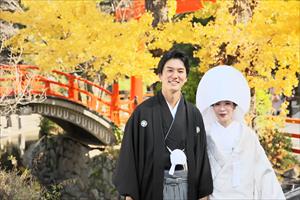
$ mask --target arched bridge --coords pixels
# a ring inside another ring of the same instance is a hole
[[[113,127],[112,123],[102,116],[97,113],[90,110],[86,107],[77,103],[71,102],[65,99],[61,99],[56,97],[49,97],[42,102],[38,103],[31,103],[21,109],[22,114],[36,113],[46,117],[57,124],[65,130],[73,138],[79,140],[83,143],[87,144],[98,145],[110,145],[116,142],[113,132]]]
[[[55,70],[50,74],[44,75],[39,71],[38,67],[25,65],[19,65],[17,66],[0,66],[2,75],[0,77],[0,106],[9,103],[18,105],[20,114],[37,113],[48,118],[59,125],[72,137],[86,144],[99,145],[110,145],[115,143],[116,141],[113,131],[114,126],[119,126],[123,125],[137,104],[141,102],[145,96],[142,93],[142,83],[141,79],[135,77],[131,77],[131,89],[127,96],[120,93],[118,83],[114,83],[109,91],[100,85],[75,75]]]

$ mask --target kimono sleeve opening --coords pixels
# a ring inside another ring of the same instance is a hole
[[[198,190],[198,198],[202,198],[209,195],[213,192],[213,185],[211,172],[207,151],[207,146],[206,133],[202,117],[199,111],[198,110],[197,117],[196,116],[197,121],[196,123],[199,128],[200,126],[200,132],[195,134],[197,134],[197,142],[196,159],[197,167],[199,171]]]
[[[130,196],[135,200],[139,200],[139,186],[137,176],[137,167],[136,152],[135,143],[137,139],[136,137],[137,133],[137,125],[133,122],[135,122],[134,117],[135,119],[134,113],[129,119],[126,125],[124,135],[122,142],[119,156],[115,173],[113,178],[113,182],[116,188],[120,195],[125,196]]]
[[[254,191],[256,199],[277,199],[279,200],[286,199],[283,192],[281,187],[278,181],[275,173],[270,162],[267,157],[265,152],[262,146],[261,146],[257,136],[255,134],[255,141],[256,161],[254,165],[255,169],[255,191]]]

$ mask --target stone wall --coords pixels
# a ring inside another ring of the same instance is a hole
[[[62,193],[62,199],[73,200],[71,199],[89,200],[93,199],[97,200],[108,199],[119,199],[118,195],[112,183],[112,176],[116,163],[116,157],[118,150],[111,149],[108,151],[102,151],[98,149],[93,149],[69,138],[61,135],[57,136],[44,136],[36,143],[31,146],[24,156],[24,163],[32,170],[32,174],[36,176],[43,185],[50,187],[54,184],[62,186],[61,195]]]

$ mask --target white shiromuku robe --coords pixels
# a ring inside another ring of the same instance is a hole
[[[208,155],[210,163],[213,180],[213,192],[209,199],[266,199],[270,200],[285,199],[282,189],[277,179],[274,171],[254,131],[242,123],[234,122],[239,124],[236,128],[240,129],[240,134],[235,134],[238,138],[235,143],[231,153],[225,153],[221,150],[222,148],[218,145],[221,140],[216,140],[215,133],[211,135],[210,131],[214,132],[219,129],[214,129],[214,125],[207,133],[207,141]]]

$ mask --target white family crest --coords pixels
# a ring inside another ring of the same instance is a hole
[[[198,125],[196,128],[196,133],[200,133],[200,127]]]
[[[142,127],[146,127],[148,124],[149,123],[145,120],[142,120],[140,123],[140,124]]]

